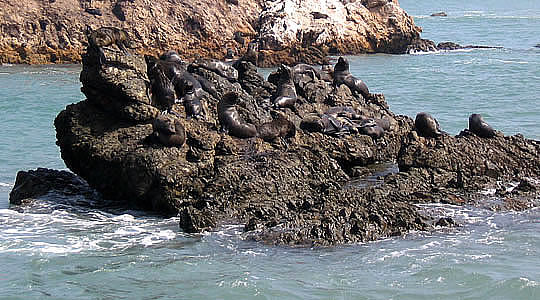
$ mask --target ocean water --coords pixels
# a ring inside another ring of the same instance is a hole
[[[241,227],[233,224],[202,235],[189,235],[179,230],[177,218],[165,219],[140,212],[82,207],[64,198],[60,205],[53,196],[23,210],[10,208],[8,199],[17,171],[45,167],[59,169],[65,168],[55,144],[54,118],[66,105],[83,100],[78,79],[81,66],[0,66],[0,75],[0,247],[0,299],[540,299],[540,208],[519,212],[496,212],[486,209],[445,205],[425,205],[420,208],[433,216],[452,216],[462,226],[450,229],[441,228],[431,232],[412,232],[404,236],[369,243],[326,248],[293,248],[269,246],[241,239]],[[491,125],[507,134],[521,133],[526,137],[540,139],[540,48],[533,47],[540,42],[540,1],[524,0],[507,1],[401,0],[400,4],[424,30],[423,37],[439,42],[454,41],[463,44],[503,46],[503,48],[405,55],[370,55],[350,57],[352,72],[367,83],[371,91],[384,93],[393,111],[413,117],[417,112],[426,111],[435,116],[446,131],[455,134],[467,126],[468,114],[480,112]],[[449,16],[445,18],[428,17],[432,12],[445,11]]]

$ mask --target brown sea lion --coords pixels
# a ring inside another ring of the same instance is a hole
[[[442,135],[446,133],[440,129],[440,126],[437,120],[429,114],[424,112],[416,114],[415,122],[415,126],[416,130],[420,136],[427,137],[437,137]]]
[[[484,138],[490,138],[495,136],[496,135],[496,131],[487,123],[483,120],[483,117],[479,114],[471,114],[469,118],[469,130],[478,136]]]
[[[381,138],[384,134],[384,129],[378,123],[376,119],[370,118],[365,120],[364,120],[358,128],[358,131],[360,134],[367,135],[375,139]]]
[[[151,135],[146,138],[146,141],[150,143],[158,143],[170,147],[181,147],[186,141],[186,136],[185,129],[181,122],[179,118],[173,115],[169,114],[160,114],[154,121],[152,125],[153,131]]]
[[[202,112],[200,99],[202,98],[203,92],[202,86],[198,79],[197,79],[185,69],[183,63],[175,51],[169,51],[161,55],[161,59],[158,60],[154,57],[150,56],[145,56],[149,70],[151,66],[161,71],[170,81],[176,95],[177,102],[183,102],[189,117],[198,117]],[[154,75],[149,73],[148,75],[151,80]]]
[[[192,72],[196,68],[203,68],[216,73],[223,77],[227,78],[230,82],[234,82],[238,80],[238,71],[230,65],[224,62],[216,60],[197,60],[188,67],[188,71]]]
[[[319,132],[327,134],[336,136],[340,136],[348,132],[348,128],[344,128],[344,126],[342,122],[336,118],[330,115],[324,114],[320,115],[316,114],[309,114],[303,118],[300,124],[300,128],[306,131],[311,132]]]
[[[188,117],[194,117],[196,118],[201,115],[202,110],[201,105],[200,98],[195,92],[193,85],[190,81],[184,82],[184,88],[185,94],[181,98],[180,102],[184,105]]]
[[[149,97],[152,105],[157,107],[161,110],[171,112],[172,106],[175,104],[177,97],[174,86],[170,79],[166,76],[163,70],[159,64],[156,58],[151,56],[144,56],[147,63],[147,74],[150,81],[150,87],[149,89],[150,93]]]
[[[221,125],[222,129],[232,136],[240,138],[248,138],[256,136],[257,132],[256,127],[252,124],[246,123],[237,111],[236,106],[239,100],[237,92],[227,92],[222,98],[219,102],[217,106],[218,114],[218,118]]]
[[[259,137],[265,141],[271,142],[281,137],[284,138],[288,138],[293,137],[296,133],[296,128],[293,122],[289,121],[283,114],[276,111],[271,111],[271,113],[273,120],[269,122],[264,123],[257,127],[258,138]]]
[[[294,82],[293,81],[293,74],[291,69],[287,66],[282,64],[278,70],[278,78],[277,91],[272,102],[275,108],[281,108],[288,107],[293,109],[297,99],[297,96]]]
[[[131,41],[128,34],[125,30],[113,27],[102,27],[93,31],[90,26],[87,26],[87,35],[89,46],[98,49],[109,46],[115,44],[124,54],[129,55],[127,48],[131,48]]]
[[[365,119],[364,117],[357,113],[357,111],[353,108],[349,106],[333,106],[335,107],[331,107],[324,113],[335,117],[345,117],[352,120],[360,120]]]
[[[313,74],[316,79],[326,81],[331,83],[333,79],[330,73],[328,73],[327,68],[329,67],[322,66],[326,69],[320,69],[317,67],[310,65],[301,63],[296,65],[292,68],[294,76],[298,74],[308,74],[311,76],[310,74]]]
[[[177,63],[181,65],[185,65],[187,63],[185,63],[177,52],[173,50],[169,50],[165,52],[159,57],[161,61],[172,62]]]
[[[350,73],[349,68],[349,63],[347,59],[342,57],[339,57],[338,61],[334,68],[333,75],[334,77],[333,82],[335,86],[339,86],[344,83],[352,92],[356,92],[362,95],[366,99],[370,98],[370,93],[368,88],[366,84],[361,80],[355,77]]]

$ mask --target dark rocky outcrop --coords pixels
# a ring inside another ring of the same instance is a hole
[[[433,13],[429,16],[436,17],[446,17],[448,16],[446,12],[442,11],[441,12]]]
[[[436,45],[433,41],[426,39],[418,39],[413,41],[408,45],[406,53],[413,54],[419,52],[449,51],[453,50],[474,49],[500,49],[504,47],[500,46],[476,45],[462,45],[452,42],[443,42]]]
[[[35,170],[25,171],[19,171],[16,177],[16,181],[9,198],[10,204],[17,205],[24,204],[44,196],[52,194],[64,196],[81,196],[87,199],[99,199],[97,192],[86,183],[83,179],[68,171],[62,171],[40,168]]]
[[[445,135],[435,138],[418,137],[411,118],[392,114],[382,94],[371,94],[367,99],[352,93],[346,85],[336,87],[314,76],[294,76],[298,98],[294,110],[283,108],[280,114],[295,125],[297,133],[266,142],[260,137],[239,139],[220,132],[216,106],[226,92],[235,91],[240,99],[237,111],[247,123],[259,125],[272,121],[268,100],[276,93],[276,85],[264,80],[250,62],[237,62],[238,81],[231,81],[213,71],[193,65],[187,68],[193,75],[206,80],[213,86],[211,93],[205,92],[201,101],[206,111],[206,118],[183,120],[187,138],[183,147],[168,147],[144,142],[152,132],[153,108],[142,95],[148,81],[144,70],[144,59],[137,55],[126,57],[113,50],[103,49],[104,63],[99,65],[92,50],[86,56],[81,80],[88,99],[69,106],[56,117],[57,142],[66,165],[107,198],[122,200],[125,204],[180,217],[180,226],[189,233],[209,230],[225,223],[239,223],[245,226],[246,236],[269,243],[293,245],[326,245],[364,241],[430,228],[433,221],[420,215],[414,203],[441,202],[458,204],[479,203],[487,197],[478,191],[493,188],[499,190],[500,208],[522,209],[535,205],[534,200],[538,193],[540,143],[517,136],[506,137],[501,134],[489,139],[483,139],[472,134],[465,134],[455,137]],[[301,120],[310,116],[320,116],[337,106],[347,107],[363,117],[387,120],[391,128],[379,139],[351,132],[335,136],[300,129]],[[377,177],[377,184],[363,184],[362,180],[374,174],[373,163],[396,162],[400,172],[387,172]],[[500,187],[501,182],[518,182],[512,192]],[[172,109],[185,118],[186,113],[182,105],[175,104]]]

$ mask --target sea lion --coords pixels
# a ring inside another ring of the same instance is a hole
[[[183,66],[185,63],[177,52],[173,50],[169,50],[165,52],[159,57],[161,61],[172,62],[177,63]]]
[[[248,138],[256,136],[257,132],[256,127],[252,124],[245,123],[243,119],[239,114],[236,108],[236,104],[238,103],[238,94],[235,92],[228,92],[222,97],[217,106],[218,114],[218,118],[221,125],[222,129],[227,132],[232,136],[240,138]]]
[[[320,115],[316,114],[309,114],[303,118],[300,125],[300,128],[309,132],[319,132],[327,134],[332,135],[340,136],[348,131],[348,129],[343,127],[343,124],[336,118],[330,115],[324,114]]]
[[[322,80],[328,82],[333,82],[333,75],[334,69],[332,65],[323,65],[322,64],[321,69],[318,74],[320,80]]]
[[[186,140],[186,136],[185,129],[180,120],[180,119],[170,114],[160,114],[152,123],[153,133],[147,137],[147,141],[151,143],[158,143],[170,147],[174,146],[176,147],[180,147],[184,144]]]
[[[345,117],[352,120],[361,120],[366,118],[357,113],[355,109],[349,106],[333,106],[335,107],[330,107],[325,113],[325,114],[330,115],[336,118],[337,117]]]
[[[259,48],[258,40],[254,40],[250,42],[249,41],[248,46],[246,52],[242,58],[240,59],[242,60],[250,62],[254,64],[255,65],[257,65]]]
[[[242,32],[238,31],[235,31],[233,35],[233,39],[242,46],[244,46],[245,40]]]
[[[188,71],[191,71],[196,68],[203,68],[218,74],[223,77],[227,78],[231,82],[236,82],[238,79],[238,71],[230,65],[224,62],[215,60],[197,60],[188,67]]]
[[[192,90],[196,98],[201,99],[202,95],[202,86],[200,81],[192,74],[187,71],[184,66],[182,60],[179,61],[176,52],[172,51],[168,51],[168,52],[161,56],[167,60],[156,60],[156,64],[163,72],[166,76],[172,83],[178,99],[180,99],[185,96],[188,90]]]
[[[479,114],[471,114],[469,118],[469,130],[478,136],[484,138],[490,138],[495,136],[496,135],[496,131],[487,123],[483,120],[483,117]]]
[[[202,111],[201,106],[200,98],[195,92],[192,82],[186,81],[184,84],[184,89],[185,93],[182,97],[180,101],[184,105],[186,113],[188,117],[196,117],[200,115]]]
[[[220,98],[219,93],[213,83],[204,77],[196,73],[192,73],[194,74],[191,74],[200,84],[203,90],[205,91],[215,98],[218,99]]]
[[[328,67],[322,66],[326,68],[324,69],[320,69],[311,65],[305,64],[297,64],[292,68],[294,76],[298,74],[308,74],[312,79],[317,78],[318,80],[329,81],[327,82],[332,82],[333,78],[327,70]],[[314,76],[310,75],[313,74]]]
[[[233,60],[235,56],[235,53],[233,49],[229,48],[227,48],[225,56],[224,55],[224,60],[227,62],[229,62]]]
[[[296,128],[293,122],[289,121],[283,114],[276,111],[271,111],[270,113],[274,119],[272,121],[261,124],[257,129],[257,133],[260,138],[267,142],[271,142],[280,137],[284,138],[288,138],[293,137],[296,133]]]
[[[378,123],[376,119],[370,118],[365,120],[364,120],[358,128],[358,131],[360,134],[367,135],[373,138],[373,139],[377,139],[383,136],[385,131],[384,130]]]
[[[279,67],[278,72],[279,76],[278,80],[277,91],[275,97],[273,101],[273,105],[277,108],[281,108],[288,107],[293,109],[297,99],[296,89],[293,80],[293,76],[291,68],[283,64]]]
[[[339,57],[338,61],[334,68],[333,77],[334,75],[333,83],[336,87],[342,85],[340,84],[345,84],[352,92],[356,92],[362,95],[366,99],[370,98],[370,93],[368,88],[366,84],[361,80],[355,77],[350,73],[349,68],[349,63],[347,59],[342,57]]]
[[[131,48],[131,41],[128,34],[125,30],[113,27],[102,27],[98,29],[94,30],[89,26],[87,26],[87,37],[89,46],[102,51],[100,48],[110,46],[114,44],[118,46],[118,47],[125,55],[129,55],[127,48]]]
[[[415,126],[416,130],[420,136],[427,137],[437,137],[446,133],[444,131],[440,130],[440,126],[437,120],[429,114],[424,112],[416,114],[415,122]]]
[[[151,104],[157,107],[161,110],[171,112],[172,107],[175,103],[177,97],[174,86],[170,79],[166,76],[159,64],[156,58],[151,56],[146,55],[145,59],[147,63],[147,74],[150,81],[150,93],[149,97],[151,101]]]

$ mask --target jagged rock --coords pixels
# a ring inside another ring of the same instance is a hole
[[[157,116],[159,109],[150,105],[151,101],[148,96],[149,82],[146,72],[147,70],[146,63],[143,56],[134,54],[128,56],[124,55],[118,50],[103,48],[101,54],[95,51],[90,51],[83,55],[83,68],[80,76],[80,80],[83,85],[81,91],[86,95],[88,100],[98,105],[105,110],[111,112],[124,119],[133,121],[142,122],[151,120]]]
[[[437,47],[433,41],[426,39],[417,39],[409,44],[406,51],[407,53],[412,54],[418,52],[429,52],[438,51]]]
[[[358,1],[306,1],[300,2],[289,0],[282,0],[278,1],[266,1],[262,12],[259,18],[259,50],[271,50],[278,53],[285,51],[290,53],[292,49],[305,49],[309,46],[333,53],[342,53],[346,54],[372,52],[405,53],[407,46],[414,40],[418,39],[421,29],[414,25],[413,19],[406,14],[399,6],[397,1],[374,0]],[[271,55],[265,55],[264,60],[270,59]],[[381,30],[380,24],[385,24],[385,29]]]

